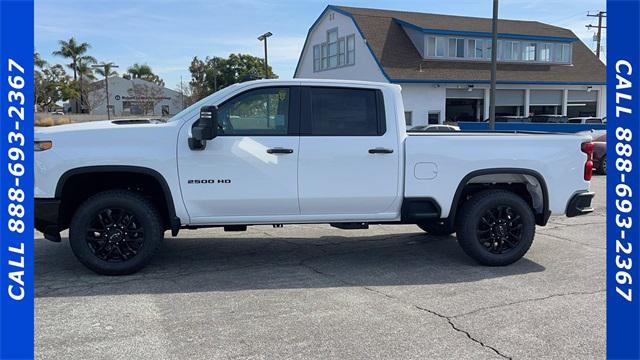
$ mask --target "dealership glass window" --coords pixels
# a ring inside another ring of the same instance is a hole
[[[349,66],[355,63],[355,35],[350,35],[346,37],[346,46],[347,50],[346,57],[346,62]]]
[[[439,124],[440,120],[440,111],[432,111],[428,112],[428,124]]]
[[[547,43],[540,43],[538,47],[539,50],[538,61],[544,62],[548,62],[551,61],[551,44]]]
[[[446,51],[447,49],[445,45],[445,38],[441,37],[436,37],[436,56],[439,57],[443,57],[447,56]]]
[[[476,40],[474,39],[468,39],[467,42],[467,57],[471,58],[475,58],[476,57],[475,44]]]
[[[289,94],[289,88],[262,88],[260,89],[250,90],[240,95],[221,105],[218,110],[219,131],[221,135],[233,136],[286,135],[288,130]]]
[[[448,43],[448,57],[453,58],[457,57],[458,58],[463,58],[465,55],[465,43],[464,39],[454,38],[449,38]],[[446,54],[443,56],[447,56]]]
[[[513,41],[501,41],[501,45],[499,48],[501,51],[499,58],[503,60],[513,60]]]
[[[355,35],[353,34],[346,37],[338,37],[338,29],[332,29],[327,32],[327,41],[313,47],[314,71],[319,71],[336,68],[340,66],[355,64]]]
[[[313,48],[313,56],[314,54],[313,61],[314,71],[316,71],[316,72],[321,70],[321,65],[320,67],[321,61],[321,50],[319,45],[315,45]]]
[[[375,90],[328,88],[311,88],[311,134],[325,136],[378,136],[378,122]]]
[[[476,47],[475,51],[476,55],[475,57],[480,59],[483,58],[484,42],[484,40],[480,39],[476,39],[475,42],[475,47]]]
[[[571,59],[571,54],[572,46],[569,44],[562,44],[562,50],[561,61],[565,63],[570,63]]]
[[[530,61],[536,61],[537,43],[526,43],[523,49],[523,60]]]
[[[521,42],[514,41],[513,43],[512,56],[512,60],[521,60]]]
[[[498,42],[498,61],[505,61],[549,62],[558,63],[570,63],[571,59],[571,44],[523,41],[506,39],[500,39]],[[483,59],[490,60],[492,43],[491,39],[473,39],[430,35],[426,35],[426,50],[425,57],[463,58],[470,59]]]
[[[407,126],[411,126],[412,124],[412,112],[410,111],[406,111],[404,112],[405,120],[405,125]]]
[[[326,44],[322,44],[321,47],[321,67],[323,70],[328,68],[327,46]]]
[[[435,56],[436,38],[435,36],[428,36],[427,39],[427,56],[433,57]]]

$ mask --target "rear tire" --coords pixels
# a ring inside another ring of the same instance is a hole
[[[598,172],[603,175],[606,175],[607,171],[606,159],[606,155],[604,155],[600,160],[599,169],[598,167]]]
[[[535,233],[535,218],[531,208],[522,198],[511,192],[503,190],[488,190],[476,194],[462,206],[458,219],[457,232],[458,241],[464,252],[480,264],[490,266],[502,266],[511,264],[522,258],[529,249],[533,241]]]
[[[86,200],[75,212],[70,225],[69,238],[72,251],[81,263],[94,272],[105,275],[124,275],[136,272],[144,267],[152,258],[162,243],[164,233],[160,216],[151,201],[131,191],[116,190],[99,193]]]
[[[419,228],[431,235],[438,236],[448,236],[454,233],[455,231],[454,227],[446,221],[439,221],[437,222],[421,223],[417,225]]]

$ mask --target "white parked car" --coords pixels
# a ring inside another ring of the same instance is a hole
[[[567,122],[567,123],[582,124],[606,124],[606,119],[599,118],[595,117],[575,117],[573,118],[569,118]]]
[[[180,229],[219,226],[230,231],[241,231],[251,225],[325,223],[344,229],[362,229],[371,224],[416,224],[432,235],[448,235],[456,232],[459,244],[477,263],[494,266],[511,264],[525,255],[532,243],[536,225],[544,226],[551,215],[575,216],[590,212],[591,145],[589,137],[579,135],[442,132],[407,134],[400,85],[351,81],[295,79],[253,81],[230,86],[194,104],[166,122],[110,121],[71,124],[41,129],[36,131],[35,180],[36,226],[49,240],[60,241],[59,231],[69,228],[69,239],[73,252],[85,266],[101,274],[125,274],[135,272],[148,263],[162,242],[165,229],[175,236]]]

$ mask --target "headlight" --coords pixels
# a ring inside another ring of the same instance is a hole
[[[36,151],[36,152],[48,150],[52,148],[52,142],[50,141],[34,141],[34,151]]]

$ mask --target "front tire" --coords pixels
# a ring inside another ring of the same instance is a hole
[[[70,225],[69,240],[73,252],[80,262],[88,268],[97,273],[105,275],[124,275],[136,272],[145,266],[151,259],[161,245],[163,238],[163,229],[158,211],[149,200],[131,191],[122,191],[118,190],[99,193],[86,200],[75,212]]]
[[[464,252],[480,264],[490,266],[502,266],[511,264],[522,258],[529,249],[533,241],[535,233],[535,218],[531,208],[522,198],[512,192],[501,190],[489,190],[478,193],[462,206],[458,220],[457,233],[458,241]]]

